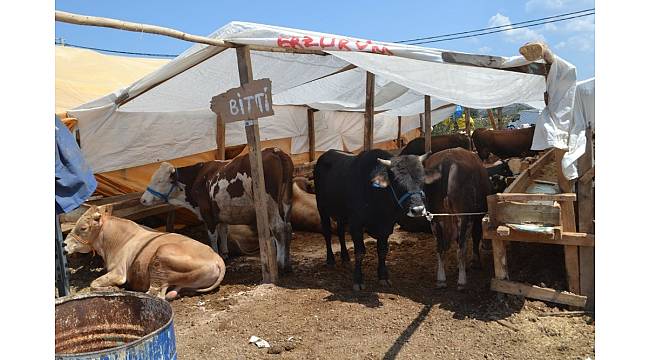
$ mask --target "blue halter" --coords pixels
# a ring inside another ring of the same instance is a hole
[[[166,194],[161,193],[149,187],[146,188],[146,191],[150,193],[156,197],[162,200],[167,203],[169,202],[169,196],[174,190],[178,185],[177,184],[177,176],[178,176],[176,171],[174,171],[174,180],[172,183],[172,185],[169,190]]]
[[[412,196],[415,195],[421,195],[423,199],[425,198],[425,194],[423,190],[407,192],[403,194],[400,198],[398,198],[393,187],[392,188],[392,184],[389,184],[388,188],[390,188],[395,200],[396,200],[398,205],[401,209],[405,209],[403,207],[403,202],[404,202]],[[382,187],[378,184],[373,182],[372,187],[381,189]]]

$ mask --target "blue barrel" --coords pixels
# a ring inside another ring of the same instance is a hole
[[[100,292],[79,294],[56,299],[55,316],[55,359],[87,360],[92,359],[110,360],[139,359],[177,359],[172,308],[167,301],[141,293],[126,291],[122,292]]]

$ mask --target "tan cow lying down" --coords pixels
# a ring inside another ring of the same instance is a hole
[[[98,207],[92,206],[79,219],[65,240],[65,249],[68,254],[96,251],[104,260],[107,273],[91,282],[91,288],[99,290],[126,284],[129,289],[148,293],[169,300],[174,299],[181,290],[192,290],[198,292],[208,292],[216,288],[225,276],[225,264],[221,257],[208,246],[180,234],[150,231],[141,227],[133,221],[111,216],[112,206]]]

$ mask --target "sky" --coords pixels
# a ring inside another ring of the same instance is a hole
[[[231,21],[246,21],[382,41],[395,41],[467,31],[536,19],[595,7],[593,0],[533,0],[511,1],[504,0],[406,1],[346,1],[330,0],[321,2],[289,1],[192,1],[72,1],[56,0],[55,5],[56,10],[169,27],[192,34],[207,35]],[[593,77],[595,70],[595,15],[559,22],[482,36],[420,45],[430,47],[465,52],[505,56],[518,55],[518,48],[528,41],[543,40],[555,53],[576,66],[579,81]],[[70,44],[121,51],[164,54],[178,54],[190,47],[191,43],[162,36],[55,22],[55,35]]]

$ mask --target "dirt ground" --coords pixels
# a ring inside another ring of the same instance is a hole
[[[376,273],[376,242],[368,237],[364,272],[367,288],[358,294],[352,291],[352,264],[342,265],[338,256],[338,246],[334,244],[337,263],[335,267],[325,266],[324,242],[320,234],[296,232],[292,243],[293,273],[282,276],[278,286],[262,285],[259,258],[239,257],[229,261],[225,278],[220,288],[209,294],[183,297],[172,302],[178,354],[178,359],[379,359],[579,359],[594,358],[595,325],[592,318],[585,316],[556,316],[568,309],[548,303],[501,295],[489,290],[489,280],[493,275],[491,253],[482,253],[483,270],[469,270],[467,290],[456,291],[457,270],[454,247],[445,257],[448,289],[434,289],[436,264],[435,243],[431,235],[408,233],[397,229],[390,239],[390,250],[387,261],[393,285],[389,288],[379,286]],[[512,279],[565,289],[562,248],[555,246],[513,246],[508,253]],[[103,273],[101,258],[87,254],[70,258],[72,292],[88,291],[89,282]],[[254,335],[268,341],[273,347],[258,349],[247,341]],[[199,233],[196,228],[184,232]],[[347,245],[352,250],[350,238]]]

